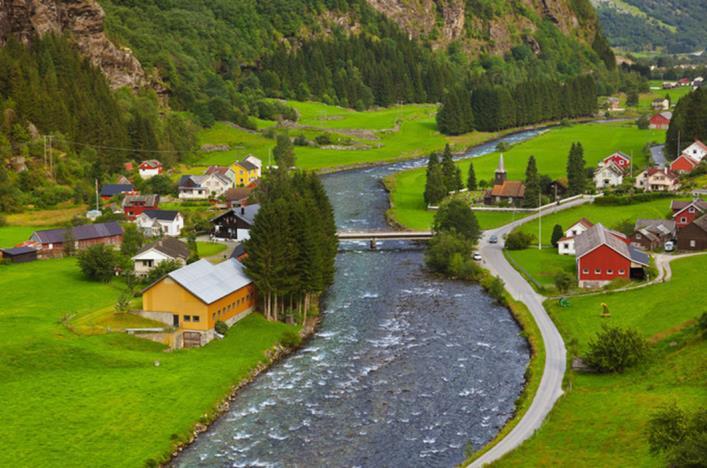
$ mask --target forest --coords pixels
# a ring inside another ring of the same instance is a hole
[[[698,89],[683,97],[679,100],[676,106],[668,129],[666,135],[666,147],[665,152],[667,157],[672,160],[696,139],[703,141],[707,141],[707,91],[704,87]]]

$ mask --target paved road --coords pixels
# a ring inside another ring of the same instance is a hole
[[[480,251],[486,267],[493,273],[500,276],[512,297],[525,303],[539,327],[546,350],[546,361],[539,388],[529,408],[521,420],[506,436],[487,452],[468,466],[479,467],[497,460],[520,445],[539,428],[557,400],[563,394],[562,383],[566,366],[566,350],[562,337],[542,305],[545,298],[534,291],[530,284],[513,268],[503,255],[503,236],[521,224],[538,219],[539,214],[535,214],[493,230],[486,231],[480,243]],[[545,209],[541,214],[545,215],[589,202],[589,199],[580,199],[566,204]],[[496,235],[500,241],[496,245],[487,242],[491,235]]]
[[[651,154],[651,158],[656,166],[661,167],[666,167],[667,163],[666,159],[663,153],[664,145],[658,145],[654,146],[651,146],[650,149]]]

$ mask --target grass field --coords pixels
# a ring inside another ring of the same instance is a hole
[[[535,248],[531,248],[523,250],[504,250],[505,254],[511,259],[511,263],[533,282],[545,289],[552,291],[555,290],[554,281],[555,275],[562,270],[575,276],[575,257],[570,255],[559,255],[556,248],[546,247],[541,250]]]
[[[45,228],[39,228],[23,226],[5,226],[0,228],[0,248],[5,248],[12,247],[21,242],[28,240],[31,235],[35,230]]]
[[[42,229],[46,229],[54,226],[58,226],[70,222],[74,217],[79,216],[83,217],[88,209],[86,205],[72,206],[67,205],[60,208],[45,210],[31,210],[20,213],[8,214],[6,217],[8,225],[19,226],[35,226]]]
[[[197,242],[197,251],[200,257],[210,257],[218,254],[226,249],[226,245],[222,243],[206,242]]]
[[[187,439],[191,428],[205,415],[213,414],[215,407],[234,384],[245,378],[256,365],[265,360],[264,352],[278,342],[288,325],[267,322],[256,313],[238,323],[223,341],[214,342],[203,348],[166,353],[160,345],[123,334],[80,336],[71,332],[59,322],[67,314],[81,314],[112,305],[121,291],[119,286],[84,281],[73,258],[0,267],[0,289],[3,293],[0,322],[0,398],[3,402],[0,435],[3,445],[0,455],[0,466],[144,466],[148,459],[161,460],[178,441]]]
[[[509,179],[523,179],[528,157],[532,154],[536,156],[539,172],[555,178],[565,177],[567,156],[571,142],[582,141],[588,166],[593,166],[600,160],[617,150],[634,155],[635,164],[645,165],[646,160],[643,154],[643,146],[652,141],[660,141],[663,137],[664,131],[638,130],[632,123],[607,123],[603,124],[586,124],[554,128],[533,139],[514,146],[503,155]],[[393,208],[390,212],[390,217],[408,228],[419,229],[429,228],[434,214],[426,210],[423,195],[426,178],[424,169],[416,169],[396,174],[388,183],[390,189]],[[499,153],[493,153],[473,159],[477,180],[491,180],[498,163]],[[470,162],[466,160],[458,163],[464,177],[466,176]]]
[[[664,461],[649,454],[644,429],[649,416],[661,405],[676,401],[683,407],[693,407],[706,404],[707,369],[704,358],[707,347],[705,340],[696,337],[688,324],[703,312],[707,291],[703,286],[707,255],[673,261],[673,279],[669,282],[631,291],[570,299],[570,307],[565,309],[549,301],[550,312],[571,350],[585,351],[588,342],[600,328],[602,323],[633,327],[656,344],[647,362],[623,374],[599,375],[569,373],[569,390],[557,404],[540,430],[525,444],[494,466],[664,466]],[[601,303],[608,303],[611,318],[600,318]]]

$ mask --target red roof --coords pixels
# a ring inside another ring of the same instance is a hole
[[[522,181],[507,181],[502,182],[504,183],[499,185],[494,185],[491,194],[494,197],[509,197],[520,198],[524,197],[525,187]]]
[[[147,160],[140,163],[139,168],[142,169],[158,169],[162,167],[162,164],[157,160],[152,159],[154,160]]]

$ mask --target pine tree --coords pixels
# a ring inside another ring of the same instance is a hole
[[[462,188],[463,186],[461,178],[461,170],[455,165],[450,147],[447,143],[445,147],[442,160],[442,171],[445,182],[445,186],[448,192],[456,191]]]
[[[555,224],[551,235],[551,243],[553,247],[557,248],[559,240],[564,236],[564,232],[560,224]]]
[[[293,147],[288,134],[285,132],[277,135],[276,144],[273,150],[273,155],[277,165],[282,171],[286,171],[290,168],[295,166],[295,156]]]
[[[577,195],[585,192],[586,186],[586,176],[585,163],[583,155],[583,149],[581,143],[577,142],[572,144],[569,154],[567,166],[568,189],[569,195]]]
[[[477,184],[474,167],[473,160],[469,160],[469,167],[467,179],[467,187],[469,191],[473,191],[477,190]]]
[[[528,207],[535,207],[539,205],[540,199],[540,182],[535,158],[532,154],[528,160],[525,175],[525,192],[524,205]]]
[[[445,180],[439,160],[436,153],[432,153],[429,157],[426,178],[426,182],[424,194],[424,200],[426,205],[436,205],[447,196],[448,192],[446,187]]]

